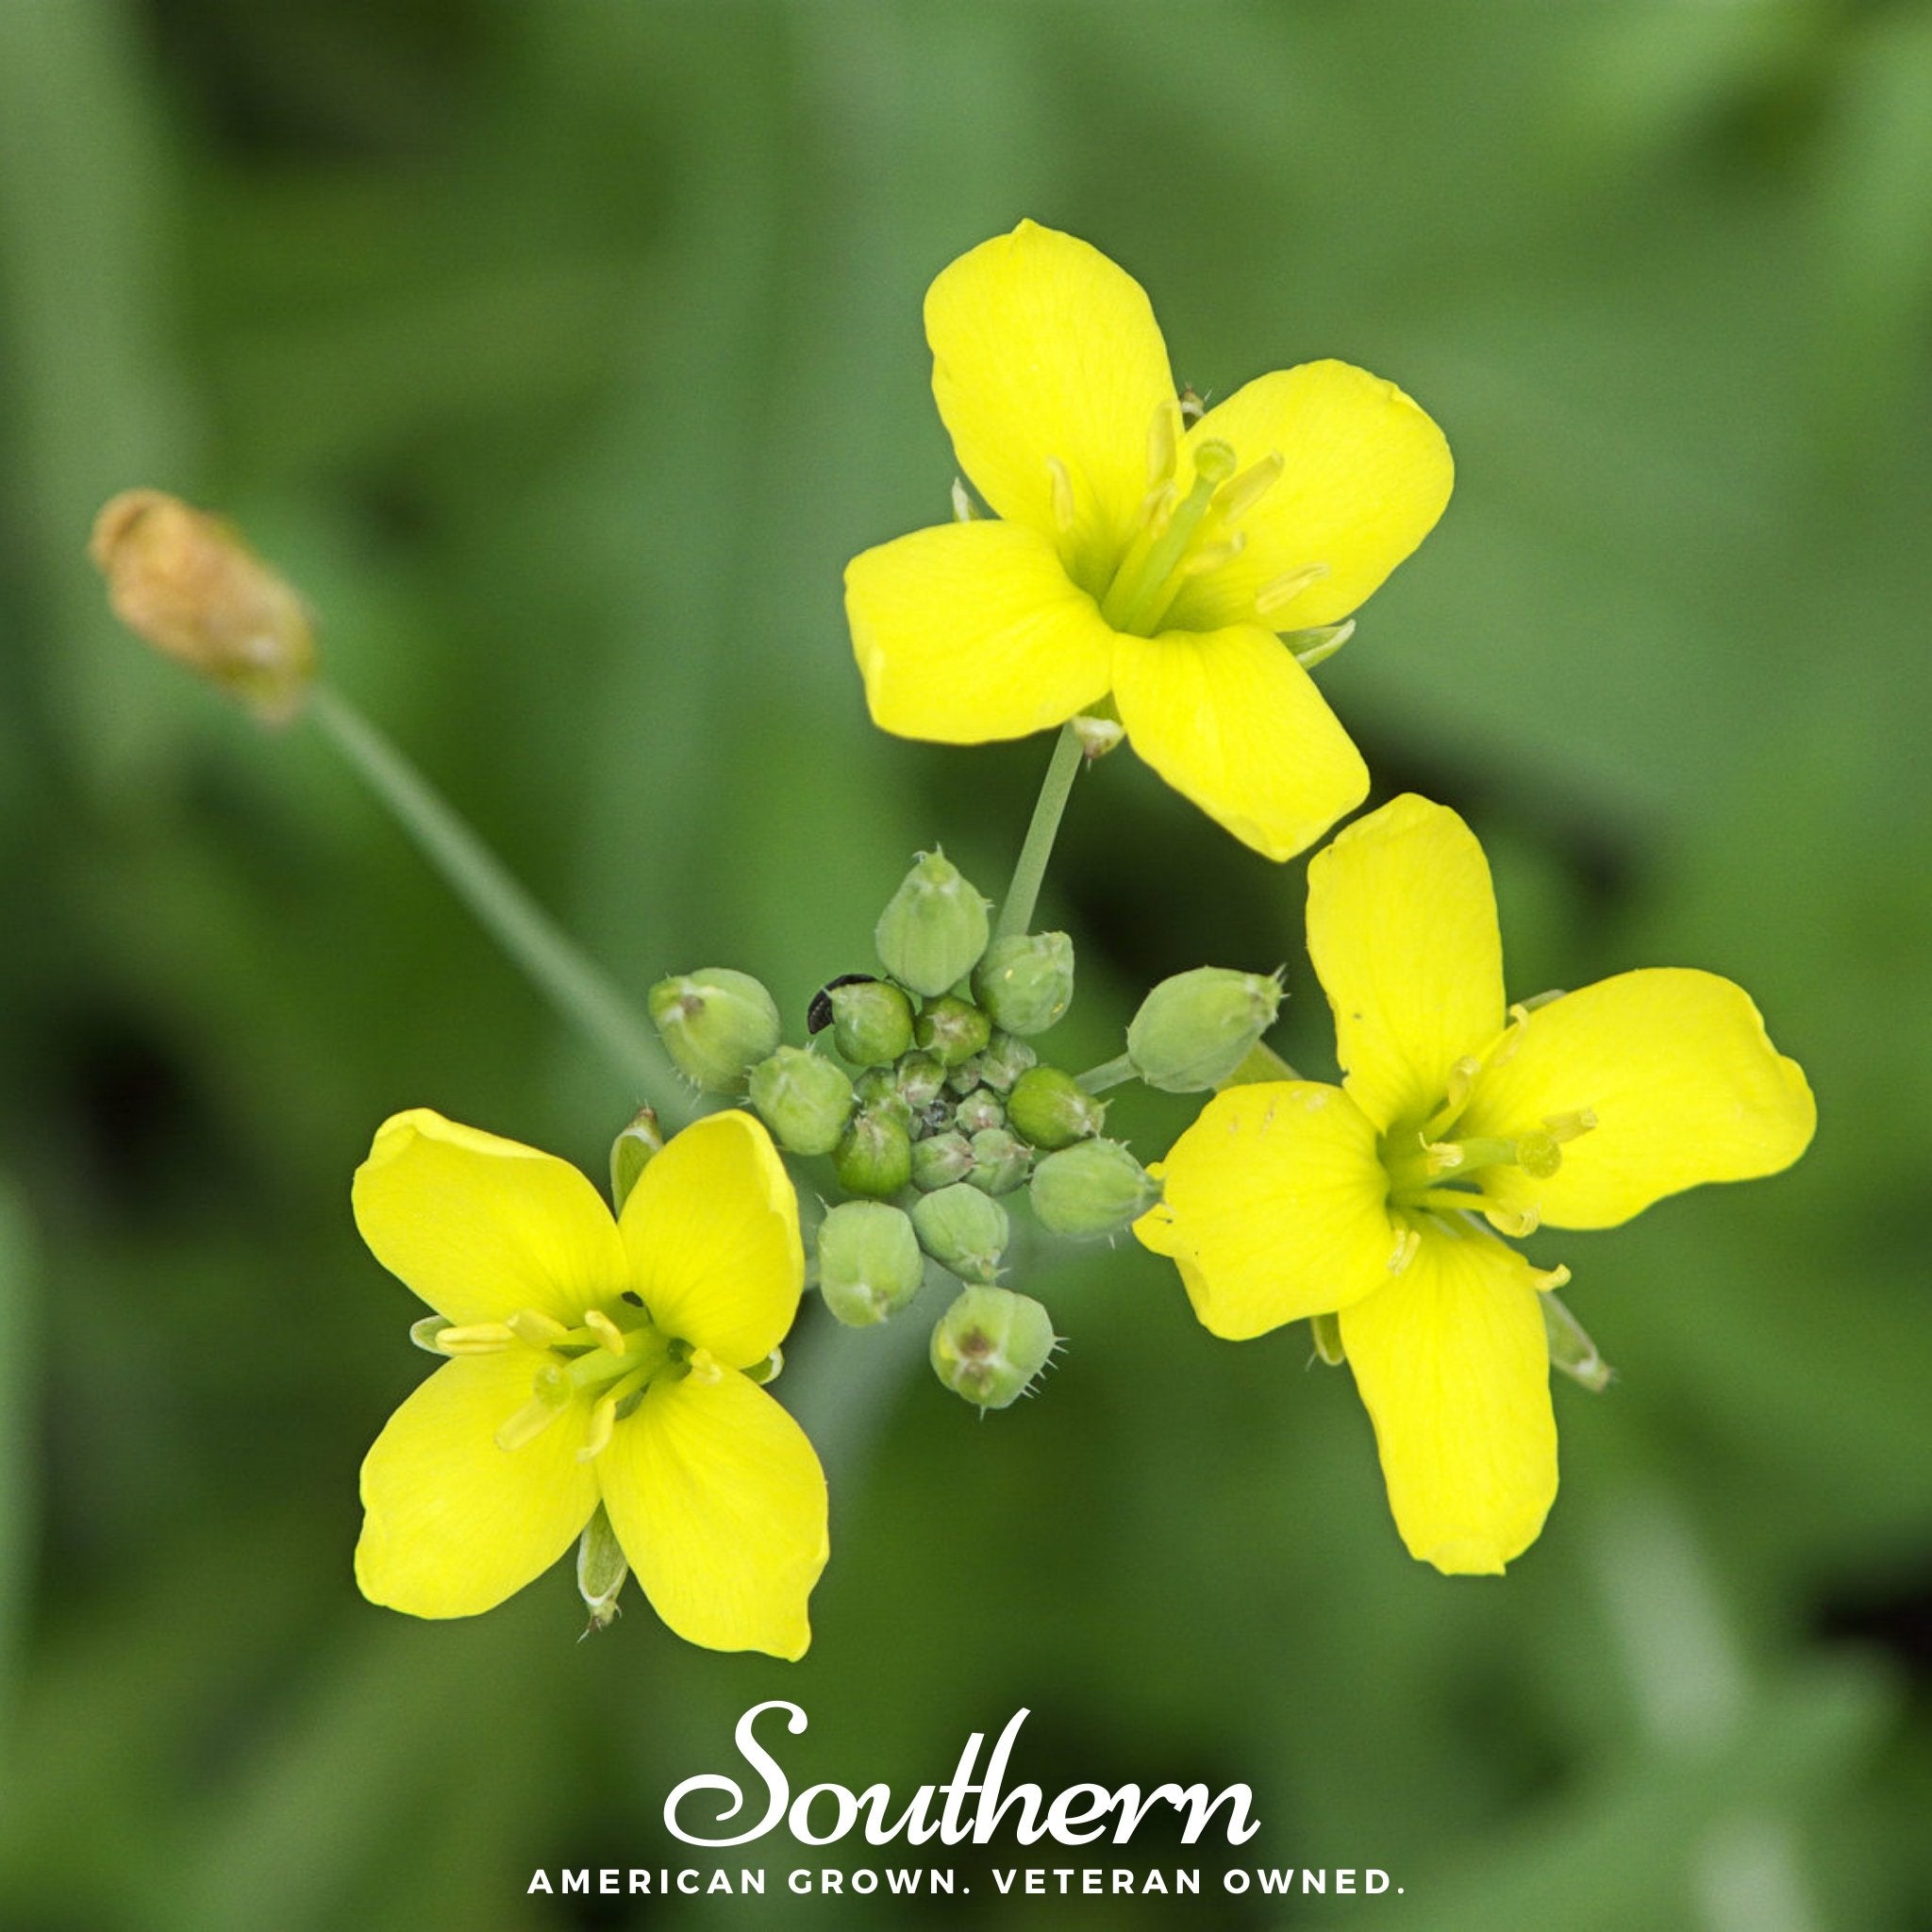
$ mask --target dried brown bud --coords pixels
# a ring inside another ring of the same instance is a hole
[[[139,489],[115,496],[100,511],[93,526],[89,554],[107,578],[114,614],[145,641],[234,696],[265,723],[284,723],[296,713],[316,668],[312,620],[296,592],[251,551],[226,524],[164,492]]]

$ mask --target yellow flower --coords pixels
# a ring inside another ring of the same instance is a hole
[[[1348,828],[1309,865],[1308,947],[1336,1019],[1342,1088],[1294,1079],[1231,1088],[1213,1099],[1163,1165],[1165,1202],[1136,1224],[1142,1242],[1175,1260],[1198,1317],[1216,1335],[1244,1340],[1298,1318],[1338,1310],[1344,1348],[1374,1425],[1394,1519],[1411,1554],[1447,1573],[1495,1573],[1535,1541],[1557,1490],[1557,1451],[1540,1291],[1562,1285],[1569,1271],[1541,1272],[1480,1224],[1519,1236],[1540,1224],[1576,1230],[1618,1225],[1661,1197],[1699,1184],[1772,1174],[1797,1159],[1814,1132],[1815,1106],[1801,1069],[1772,1047],[1756,1007],[1737,985],[1699,970],[1630,971],[1535,1008],[1506,1008],[1495,906],[1482,848],[1455,812],[1407,794]]]
[[[354,1181],[357,1223],[375,1255],[445,1321],[433,1344],[451,1357],[392,1416],[362,1465],[363,1532],[356,1553],[358,1582],[370,1600],[425,1618],[465,1616],[493,1607],[564,1555],[602,1501],[629,1564],[657,1612],[677,1635],[705,1647],[799,1657],[810,1642],[806,1603],[828,1556],[826,1487],[814,1451],[793,1420],[744,1373],[768,1359],[795,1318],[804,1274],[795,1196],[765,1130],[742,1112],[711,1115],[674,1138],[643,1171],[616,1222],[586,1177],[559,1159],[417,1109],[386,1122]]]
[[[936,400],[960,465],[998,518],[925,529],[861,554],[846,571],[847,613],[874,721],[897,735],[957,743],[1020,738],[1111,700],[1135,749],[1165,779],[1246,843],[1275,860],[1293,857],[1367,794],[1363,761],[1280,633],[1333,625],[1358,607],[1434,525],[1451,492],[1452,459],[1436,424],[1395,386],[1337,360],[1315,361],[1252,380],[1190,427],[1183,421],[1162,336],[1140,285],[1090,244],[1027,221],[954,261],[933,283],[924,307]]]

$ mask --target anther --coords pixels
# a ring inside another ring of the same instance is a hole
[[[1052,508],[1056,526],[1062,535],[1072,534],[1075,524],[1075,506],[1072,480],[1066,466],[1058,457],[1050,456],[1045,459],[1050,481]]]
[[[1466,1156],[1463,1146],[1452,1141],[1423,1142],[1424,1172],[1433,1176],[1455,1171],[1465,1165]]]
[[[701,1347],[692,1350],[689,1359],[690,1378],[701,1385],[711,1385],[722,1381],[724,1372],[722,1366],[708,1349]]]
[[[1283,574],[1263,586],[1256,596],[1257,615],[1266,618],[1287,608],[1308,587],[1330,574],[1330,566],[1324,562],[1315,562]]]
[[[1599,1123],[1592,1109],[1584,1108],[1545,1117],[1542,1124],[1551,1140],[1560,1144],[1575,1140],[1595,1129]]]
[[[1567,1286],[1573,1274],[1566,1265],[1559,1264],[1554,1268],[1547,1270],[1530,1269],[1536,1290],[1540,1292],[1548,1292]]]
[[[607,1395],[593,1404],[584,1443],[576,1451],[576,1460],[591,1461],[608,1445],[614,1431],[617,1403],[613,1395]]]
[[[1175,469],[1182,424],[1180,404],[1174,399],[1164,399],[1157,408],[1149,426],[1147,451],[1147,477],[1149,490],[1157,489],[1171,479]]]
[[[567,1377],[553,1364],[541,1370],[534,1380],[532,1399],[503,1423],[493,1434],[497,1447],[510,1453],[526,1445],[556,1421],[569,1402],[572,1391]]]
[[[569,1332],[563,1324],[540,1310],[523,1309],[511,1315],[507,1325],[519,1341],[532,1347],[548,1348],[565,1337]]]
[[[1496,1048],[1489,1057],[1488,1065],[1492,1068],[1499,1068],[1507,1064],[1520,1049],[1524,1031],[1529,1021],[1530,1013],[1527,1006],[1518,1003],[1510,1006],[1507,1013],[1508,1024],[1502,1040]]]
[[[1500,1232],[1514,1238],[1524,1238],[1535,1232],[1541,1222],[1540,1210],[1533,1206],[1517,1211],[1490,1203],[1483,1211],[1491,1225]]]
[[[435,1336],[435,1347],[445,1355],[474,1355],[500,1352],[511,1346],[516,1338],[510,1326],[503,1322],[445,1326]]]
[[[1405,1226],[1398,1236],[1388,1264],[1391,1274],[1401,1274],[1413,1259],[1421,1245],[1421,1232],[1413,1226]]]
[[[610,1318],[600,1309],[586,1309],[583,1324],[595,1334],[606,1350],[612,1354],[623,1355],[628,1347],[628,1341],[625,1331],[621,1330]]]
[[[1220,568],[1239,556],[1245,547],[1245,533],[1237,531],[1229,538],[1220,542],[1207,546],[1189,557],[1182,566],[1183,575],[1191,577],[1198,576]]]
[[[1233,524],[1265,496],[1283,474],[1284,462],[1279,452],[1274,452],[1237,475],[1220,490],[1215,500],[1215,506],[1225,524]]]

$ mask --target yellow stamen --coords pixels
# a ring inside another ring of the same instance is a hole
[[[1189,557],[1182,565],[1182,575],[1191,577],[1198,576],[1220,568],[1239,556],[1245,546],[1245,533],[1236,531],[1231,537],[1220,542],[1207,546]]]
[[[613,1395],[606,1395],[592,1407],[585,1441],[576,1452],[578,1461],[590,1461],[608,1447],[614,1431],[617,1403]]]
[[[1547,1270],[1531,1269],[1537,1291],[1547,1292],[1566,1286],[1572,1278],[1572,1274],[1566,1265],[1559,1264],[1555,1268]]]
[[[1182,426],[1181,410],[1177,400],[1170,398],[1158,404],[1149,426],[1147,452],[1147,475],[1150,491],[1170,481],[1174,473]]]
[[[548,1348],[563,1339],[569,1332],[565,1325],[549,1315],[536,1309],[522,1309],[509,1318],[508,1325],[519,1341],[532,1347]]]
[[[1413,1259],[1421,1245],[1421,1232],[1413,1226],[1405,1226],[1399,1234],[1388,1264],[1391,1274],[1401,1274]]]
[[[592,1308],[585,1312],[584,1324],[594,1333],[607,1350],[612,1354],[623,1355],[628,1348],[628,1337],[603,1310]]]
[[[570,1402],[572,1386],[561,1371],[552,1364],[540,1372],[534,1382],[532,1399],[499,1425],[493,1435],[497,1447],[512,1453],[533,1441],[556,1421]]]
[[[1283,574],[1262,587],[1256,596],[1256,609],[1258,616],[1267,618],[1287,608],[1309,586],[1329,575],[1331,566],[1324,562],[1315,562]]]
[[[1224,524],[1233,524],[1265,496],[1283,474],[1284,462],[1279,452],[1274,452],[1237,475],[1222,488],[1214,500]]]
[[[723,1380],[724,1369],[708,1349],[700,1347],[692,1351],[689,1359],[690,1377],[702,1385],[713,1385]]]
[[[1574,1141],[1595,1129],[1598,1124],[1598,1118],[1591,1109],[1584,1108],[1545,1117],[1542,1124],[1552,1140],[1560,1144]]]
[[[1520,1210],[1513,1210],[1492,1204],[1487,1204],[1482,1210],[1490,1224],[1500,1232],[1515,1238],[1523,1238],[1534,1233],[1540,1224],[1540,1210],[1533,1206]]]
[[[435,1336],[435,1345],[440,1352],[449,1355],[475,1355],[501,1352],[511,1346],[516,1339],[510,1326],[504,1322],[445,1326]]]

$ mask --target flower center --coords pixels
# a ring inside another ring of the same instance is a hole
[[[1191,445],[1192,481],[1184,494],[1178,486],[1182,423],[1180,404],[1169,399],[1157,409],[1149,433],[1148,490],[1141,507],[1137,527],[1101,599],[1102,614],[1116,630],[1150,637],[1158,633],[1185,584],[1229,563],[1246,548],[1246,533],[1234,526],[1271,491],[1285,467],[1279,453],[1271,453],[1243,470],[1231,444],[1210,437]],[[1310,584],[1327,574],[1327,565],[1312,561],[1264,585],[1255,598],[1257,621],[1268,624]],[[1069,531],[1074,522],[1073,491],[1064,466],[1049,458],[1057,520]]]
[[[624,1295],[610,1307],[588,1307],[575,1327],[536,1309],[521,1309],[500,1323],[452,1325],[431,1317],[412,1327],[412,1338],[434,1352],[450,1357],[523,1350],[534,1357],[530,1399],[496,1427],[495,1443],[506,1452],[521,1449],[545,1431],[583,1397],[591,1398],[589,1422],[577,1459],[589,1461],[608,1446],[616,1424],[634,1411],[651,1382],[673,1374],[716,1381],[723,1372],[708,1351],[665,1334],[654,1324],[641,1301]]]

